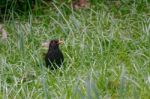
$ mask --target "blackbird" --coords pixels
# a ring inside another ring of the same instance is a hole
[[[64,60],[64,57],[60,49],[59,48],[59,44],[62,44],[63,42],[64,41],[56,40],[51,40],[49,44],[48,52],[47,53],[45,57],[46,66],[52,70],[56,69],[60,67],[61,67],[62,64]]]

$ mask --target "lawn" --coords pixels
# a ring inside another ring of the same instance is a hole
[[[20,15],[12,11],[9,18],[3,23],[8,33],[8,37],[6,41],[0,40],[0,91],[0,99],[48,99],[52,98],[61,99],[114,99],[122,98],[133,99],[150,99],[150,22],[150,4],[147,0],[143,1],[126,3],[130,1],[117,3],[111,2],[100,2],[95,4],[93,0],[91,7],[74,10],[64,3],[59,5],[54,3],[46,6],[39,12],[31,12],[25,15]],[[60,46],[60,48],[64,55],[65,60],[62,68],[53,71],[46,68],[43,54],[47,52],[47,50],[41,46],[43,42],[53,39],[60,39],[64,40],[64,44]]]

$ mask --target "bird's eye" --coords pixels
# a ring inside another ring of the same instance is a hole
[[[55,41],[56,45],[58,42],[59,41]]]

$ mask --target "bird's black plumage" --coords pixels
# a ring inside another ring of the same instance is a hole
[[[51,69],[54,70],[52,69],[57,69],[58,66],[59,68],[62,64],[64,60],[63,54],[62,53],[60,49],[59,48],[60,41],[58,40],[51,40],[49,44],[49,48],[47,53],[45,57],[46,66]]]

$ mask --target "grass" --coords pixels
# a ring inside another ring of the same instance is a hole
[[[149,99],[150,97],[149,93],[150,89],[150,53],[149,55],[150,47],[150,32],[149,3],[147,2],[143,4],[144,8],[139,12],[138,8],[141,3],[136,3],[121,7],[117,11],[116,7],[101,3],[88,9],[81,9],[74,11],[64,4],[60,6],[53,4],[53,7],[46,7],[41,14],[30,13],[26,16],[24,15],[20,16],[15,13],[11,13],[10,20],[5,20],[4,24],[9,34],[7,42],[0,41],[0,45],[0,90],[0,99],[19,99],[23,98],[27,99],[60,98],[70,99],[68,98],[79,99],[77,98],[98,99],[100,98],[105,99],[113,98],[112,99],[124,98],[135,99],[141,98],[142,99]],[[51,71],[46,68],[43,58],[43,53],[47,51],[41,47],[41,43],[47,40],[55,39],[56,38],[64,39],[65,43],[60,47],[64,54],[65,60],[63,67],[58,70]]]

